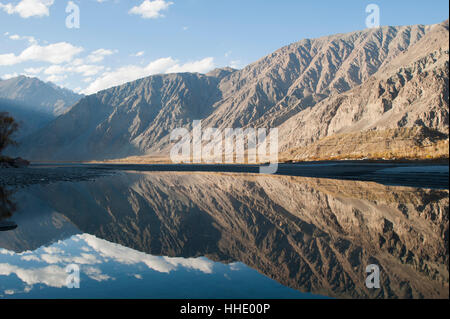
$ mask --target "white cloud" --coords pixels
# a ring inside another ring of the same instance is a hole
[[[1,79],[6,80],[17,77],[18,76],[20,75],[17,73],[10,73],[8,74],[4,74],[1,78]]]
[[[67,75],[52,75],[48,77],[45,80],[45,81],[50,82],[57,83],[65,80],[66,78],[67,80]]]
[[[68,264],[89,265],[98,264],[101,262],[94,255],[85,253],[83,253],[79,256],[72,256],[68,257],[60,255],[50,254],[42,254],[41,257],[42,261],[46,262],[48,264]]]
[[[92,279],[99,282],[106,281],[112,279],[109,275],[103,274],[100,269],[93,267],[84,267],[83,270],[84,274],[85,273]]]
[[[32,67],[24,69],[25,72],[31,74],[35,75],[41,73],[44,69],[44,67],[39,67],[35,68]]]
[[[214,68],[214,59],[210,57],[202,60],[187,63],[182,65],[176,64],[167,70],[166,73],[172,73],[191,72],[195,73],[196,72],[200,73],[204,73],[209,71]]]
[[[84,240],[94,251],[104,258],[113,260],[119,263],[129,265],[143,263],[149,268],[159,272],[168,273],[180,267],[197,270],[209,274],[213,272],[213,263],[205,258],[175,258],[154,256],[139,252],[126,247],[103,240],[87,234],[77,235]]]
[[[145,51],[140,51],[136,53],[131,55],[132,56],[136,57],[140,57],[144,55],[145,53]]]
[[[65,269],[57,266],[50,266],[42,268],[26,269],[21,268],[13,265],[7,264],[0,264],[0,275],[4,276],[8,276],[14,274],[25,283],[28,285],[40,284],[44,284],[51,287],[55,287],[60,288],[65,286],[67,275]]]
[[[156,74],[182,72],[195,72],[204,73],[209,71],[214,68],[214,59],[210,57],[200,60],[180,65],[177,61],[170,57],[166,58],[162,58],[154,61],[143,67],[135,65],[124,66],[114,71],[104,73],[84,90],[83,94],[92,94],[104,89],[119,85],[145,77]]]
[[[104,49],[98,49],[90,54],[87,58],[88,61],[92,63],[97,63],[103,61],[105,57],[111,55],[115,53],[115,51]]]
[[[83,75],[84,77],[88,77],[96,75],[104,69],[104,66],[92,65],[80,65],[82,66],[77,66],[72,68],[68,68],[67,71],[70,72],[79,73]]]
[[[0,254],[13,256],[15,253],[11,251],[7,250],[3,248],[0,249]]]
[[[35,255],[25,255],[21,257],[22,260],[27,261],[39,261],[37,262],[41,261],[39,257]]]
[[[0,255],[12,256],[20,265],[9,263],[0,263],[0,277],[15,275],[26,285],[23,292],[29,292],[34,285],[41,284],[51,287],[61,288],[65,286],[67,277],[65,266],[73,263],[81,266],[81,273],[98,282],[115,279],[107,273],[102,273],[101,266],[106,262],[112,262],[124,265],[144,265],[150,269],[163,273],[168,273],[181,269],[189,269],[199,271],[206,274],[211,274],[214,270],[214,263],[206,258],[175,258],[149,255],[87,234],[73,236],[70,240],[48,247],[41,248],[34,252],[27,252],[17,254],[11,251],[0,249]],[[81,252],[69,251],[63,247],[68,247],[71,242],[83,242]],[[33,263],[38,262],[39,266],[28,265],[23,262]],[[139,279],[143,278],[140,273],[134,276]]]
[[[56,82],[60,82],[67,79],[69,73],[75,73],[80,74],[84,77],[90,77],[95,75],[104,70],[104,66],[96,65],[83,64],[79,65],[78,62],[76,65],[72,64],[62,65],[52,65],[47,68],[42,73],[49,76],[45,81]]]
[[[44,74],[49,75],[56,75],[61,74],[67,71],[66,70],[64,67],[63,67],[59,65],[53,65],[44,70]]]
[[[14,14],[19,14],[22,18],[37,17],[49,16],[49,9],[53,4],[55,0],[22,0],[17,4],[15,5],[11,3],[4,4],[0,2],[0,9],[2,9],[7,13],[11,15]]]
[[[68,78],[68,74],[79,74],[85,77],[91,77],[98,74],[106,68],[101,65],[85,64],[85,61],[94,62],[100,62],[104,57],[116,53],[114,51],[103,49],[98,50],[94,51],[85,59],[78,58],[74,60],[67,64],[54,64],[46,68],[42,73],[48,76],[45,81],[56,82],[60,82]],[[31,69],[26,70],[34,71],[38,71],[39,69]],[[90,83],[92,80],[90,78]],[[31,72],[35,74],[35,72]]]
[[[1,54],[0,57],[0,66],[9,66],[21,63],[28,61],[37,61],[48,62],[54,64],[59,64],[70,61],[78,54],[84,50],[80,47],[76,47],[69,43],[63,42],[52,44],[46,46],[42,46],[35,44],[32,45],[27,48],[18,55],[13,54],[15,53]]]
[[[160,12],[166,10],[174,3],[163,0],[156,0],[152,1],[148,0],[146,0],[141,3],[141,5],[133,7],[129,12],[129,14],[134,14],[139,15],[143,18],[148,19],[154,19],[164,17],[164,15]]]
[[[239,60],[235,60],[230,62],[230,67],[234,69],[241,69],[242,67],[242,62]]]
[[[37,44],[37,40],[34,37],[30,36],[22,36],[15,34],[9,36],[9,39],[14,40],[25,40],[29,42],[31,44]]]

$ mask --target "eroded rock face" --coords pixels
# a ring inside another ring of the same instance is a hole
[[[448,157],[449,89],[449,67],[448,24],[434,26],[429,33],[407,50],[396,56],[394,60],[378,70],[376,74],[360,86],[339,95],[330,96],[313,107],[302,111],[291,118],[280,127],[280,136],[290,136],[282,140],[281,151],[291,150],[290,156],[297,159],[330,158],[334,156],[369,157],[375,153],[385,153],[386,157],[417,157],[433,156],[438,141],[446,141],[447,151],[441,152]],[[373,139],[374,131],[379,137]],[[428,134],[419,134],[425,130]],[[413,153],[412,148],[418,148]]]
[[[447,190],[433,190],[383,186],[373,183],[276,176],[217,174],[149,173],[106,177],[94,182],[51,184],[33,194],[84,232],[149,254],[176,257],[194,257],[203,256],[225,263],[240,261],[287,286],[306,292],[344,298],[448,298],[449,271],[448,267],[449,199]],[[369,290],[365,288],[366,266],[377,263],[381,269],[381,289]]]

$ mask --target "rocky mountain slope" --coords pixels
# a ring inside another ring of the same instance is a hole
[[[448,23],[432,27],[429,33],[419,41],[382,68],[372,77],[360,86],[342,94],[329,97],[313,107],[299,112],[280,127],[280,135],[290,137],[283,140],[282,150],[290,150],[289,157],[314,159],[344,156],[355,158],[378,154],[390,157],[397,155],[408,158],[407,151],[411,153],[411,157],[423,150],[431,156],[434,152],[426,147],[436,147],[439,142],[447,145],[439,148],[441,152],[446,149],[448,158],[449,108],[449,70]],[[418,148],[417,152],[411,152],[412,148]],[[375,134],[379,139],[371,138]]]
[[[324,138],[340,134],[371,131],[385,131],[389,138],[396,138],[387,130],[421,127],[431,134],[430,140],[442,142],[448,135],[448,21],[438,25],[422,26],[385,27],[297,42],[283,48],[240,70],[222,69],[206,74],[174,74],[153,76],[103,91],[83,99],[68,112],[55,120],[26,142],[19,154],[34,160],[101,160],[146,155],[165,155],[170,151],[169,134],[173,128],[190,127],[194,119],[203,120],[203,127],[279,127],[281,148],[287,158],[303,159],[320,157],[347,156],[339,152],[340,144],[335,142],[335,148],[324,152],[304,149]],[[355,157],[372,155],[369,147],[354,153]],[[377,152],[388,152],[390,143]],[[420,135],[405,139],[418,140]],[[401,147],[409,147],[408,143]]]

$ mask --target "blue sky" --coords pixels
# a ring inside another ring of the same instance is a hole
[[[102,89],[156,73],[179,72],[183,71],[204,72],[216,67],[231,66],[239,68],[251,63],[283,46],[301,39],[365,29],[366,5],[373,3],[380,7],[381,25],[433,24],[448,19],[449,4],[447,0],[417,1],[395,0],[348,0],[344,1],[326,0],[304,1],[296,0],[105,0],[0,0],[0,77],[4,79],[21,74],[37,77],[80,92],[93,93]],[[70,1],[80,9],[80,28],[66,28],[66,8]]]

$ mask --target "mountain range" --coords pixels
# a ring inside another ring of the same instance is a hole
[[[16,138],[21,139],[35,132],[68,110],[68,108],[81,99],[82,95],[76,94],[69,90],[61,88],[49,82],[44,82],[36,78],[32,78],[24,76],[20,76],[6,80],[0,80],[0,111],[7,112],[11,114],[20,124],[20,129]]]
[[[82,96],[67,89],[61,88],[50,82],[44,82],[38,79],[25,76],[19,76],[17,77],[5,80],[0,80],[0,98],[22,103],[35,111],[58,116],[66,112],[68,108],[80,100]]]
[[[449,28],[448,20],[440,24],[391,27],[383,27],[313,39],[307,39],[288,45],[240,70],[228,68],[218,69],[206,74],[188,73],[154,75],[102,91],[82,98],[65,112],[53,103],[53,109],[59,116],[24,140],[17,153],[32,160],[103,160],[142,156],[167,155],[172,145],[169,140],[172,129],[183,127],[191,129],[193,120],[203,120],[203,127],[228,128],[279,128],[280,151],[282,160],[305,160],[359,158],[448,158],[449,110]]]

